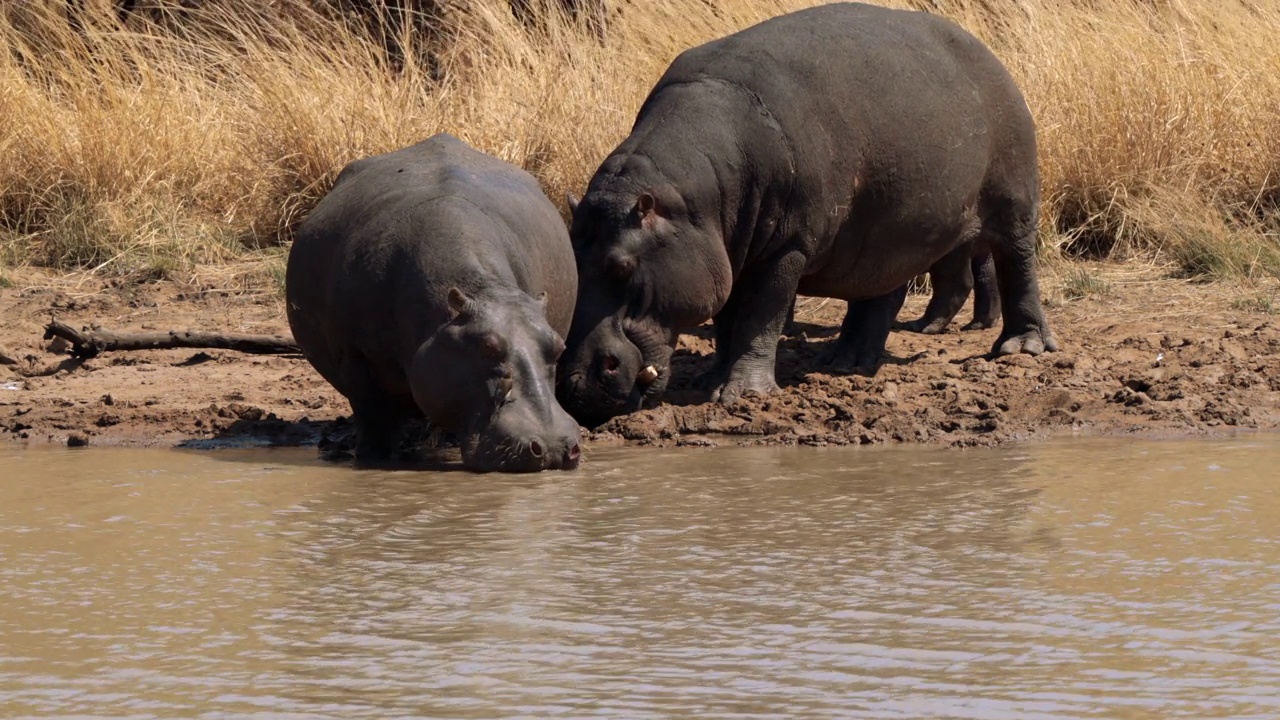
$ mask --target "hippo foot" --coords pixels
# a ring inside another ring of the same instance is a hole
[[[926,317],[922,317],[916,320],[894,323],[894,328],[901,331],[930,335],[940,334],[947,328],[949,321],[941,319],[935,319],[929,322]]]
[[[996,356],[1012,355],[1022,353],[1034,356],[1046,352],[1053,352],[1058,350],[1059,346],[1056,340],[1048,330],[1033,329],[1019,334],[1002,334],[993,346],[992,354]]]
[[[869,377],[874,376],[878,371],[883,354],[882,350],[871,350],[854,348],[838,343],[833,346],[818,356],[819,366],[824,366],[831,374],[842,375],[857,375]]]
[[[778,391],[779,387],[771,372],[767,375],[760,375],[749,377],[740,377],[732,378],[714,391],[711,398],[712,402],[718,402],[726,405],[731,404],[751,394],[765,395]]]
[[[984,320],[974,319],[962,327],[962,331],[970,331],[985,330],[993,328],[997,324],[998,320]]]

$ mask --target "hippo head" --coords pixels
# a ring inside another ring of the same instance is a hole
[[[565,353],[559,368],[558,392],[562,405],[583,424],[593,428],[614,416],[639,409],[647,398],[659,395],[668,384],[673,350],[680,332],[694,327],[712,317],[727,300],[733,277],[719,232],[709,230],[672,185],[659,182],[639,187],[629,184],[621,189],[594,182],[580,203],[569,197],[573,215],[571,231],[579,275],[579,293]]]
[[[426,416],[441,427],[460,433],[463,465],[478,471],[536,472],[545,469],[573,469],[580,459],[579,426],[561,407],[554,396],[555,366],[565,344],[545,319],[545,293],[535,298],[519,292],[499,297],[472,297],[455,287],[447,294],[451,319],[424,342],[415,355],[408,377],[414,398]]]

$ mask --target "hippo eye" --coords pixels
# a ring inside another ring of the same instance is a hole
[[[479,348],[481,353],[488,359],[497,361],[505,357],[507,350],[507,346],[506,341],[495,333],[488,332],[479,338]]]
[[[503,404],[509,400],[513,392],[514,383],[512,378],[509,375],[500,377],[497,381],[496,386],[495,398],[499,404]]]

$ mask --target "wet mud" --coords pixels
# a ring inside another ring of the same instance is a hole
[[[1106,266],[1093,271],[1107,276],[1105,293],[1069,300],[1051,273],[1045,280],[1047,315],[1063,347],[1058,353],[990,359],[987,354],[999,330],[961,332],[968,307],[946,333],[931,337],[896,331],[889,340],[887,361],[874,377],[832,375],[819,364],[823,345],[834,340],[845,306],[837,301],[802,299],[797,315],[797,334],[780,343],[778,371],[782,392],[721,406],[690,388],[690,379],[709,365],[712,346],[710,326],[684,337],[674,359],[672,386],[661,405],[613,420],[589,433],[590,445],[838,445],[912,443],[948,446],[986,446],[1063,434],[1188,436],[1280,427],[1280,321],[1254,289],[1222,283],[1197,284]],[[281,299],[274,291],[226,291],[167,282],[115,286],[96,278],[29,274],[0,291],[0,442],[144,446],[313,445],[328,456],[341,457],[350,435],[347,403],[298,356],[253,356],[230,351],[163,350],[107,353],[85,361],[70,358],[65,348],[41,339],[50,316],[76,326],[98,324],[113,331],[200,330],[253,333],[288,332]],[[900,319],[918,316],[928,296],[911,296]]]

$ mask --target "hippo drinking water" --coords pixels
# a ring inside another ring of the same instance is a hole
[[[564,407],[589,426],[635,408],[665,387],[678,334],[714,317],[716,365],[702,380],[722,403],[775,388],[776,344],[796,293],[849,300],[849,312],[831,358],[836,367],[875,368],[910,279],[962,246],[986,243],[999,279],[1005,325],[993,352],[1038,354],[1058,347],[1043,316],[1035,268],[1038,179],[1034,123],[1022,96],[999,60],[971,34],[939,16],[843,2],[791,13],[684,52],[670,66],[639,110],[632,132],[601,165],[574,211],[571,233],[582,283],[557,387]]]
[[[443,133],[404,149],[356,161],[343,168],[334,186],[302,223],[289,256],[286,278],[287,316],[296,340],[311,364],[350,401],[357,437],[356,460],[383,460],[395,451],[404,420],[421,414],[438,427],[460,434],[463,464],[474,470],[530,471],[577,467],[580,454],[578,425],[554,399],[555,365],[571,322],[576,286],[572,252],[564,222],[530,174],[473,149]]]

